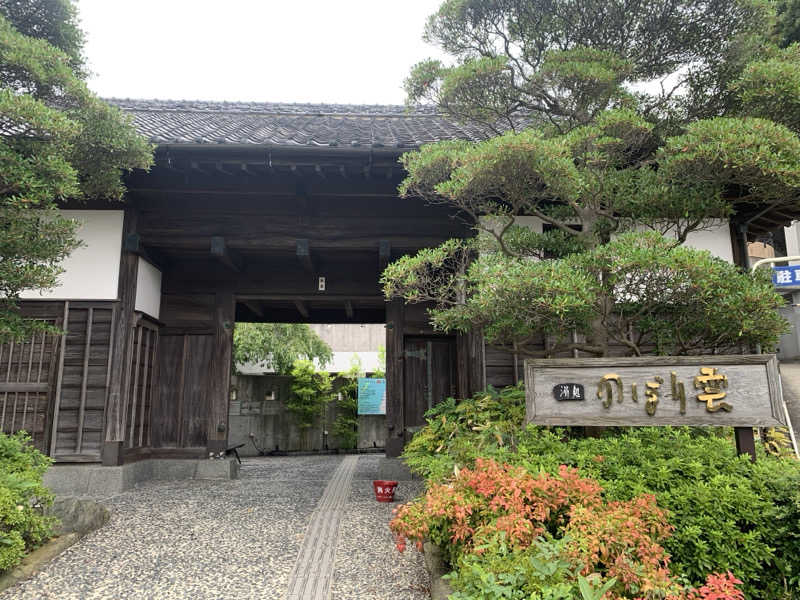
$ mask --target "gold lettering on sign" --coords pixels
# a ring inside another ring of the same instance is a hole
[[[610,373],[603,376],[598,383],[597,399],[602,399],[604,408],[610,408],[613,401],[613,390],[612,381],[616,384],[618,395],[618,402],[621,403],[623,399],[623,385],[621,377],[614,373]],[[604,390],[607,396],[603,399],[603,394]]]
[[[658,394],[658,390],[663,382],[663,378],[656,376],[652,382],[646,382],[646,389],[645,393],[646,401],[645,406],[647,414],[651,416],[655,415],[656,409],[659,401]]]
[[[704,392],[697,395],[697,402],[705,402],[707,412],[716,412],[721,409],[730,412],[732,407],[729,403],[720,401],[727,396],[723,389],[728,387],[728,379],[726,375],[720,374],[716,368],[704,367],[700,368],[701,375],[694,376],[694,384],[695,388]]]
[[[672,399],[679,402],[679,406],[680,414],[682,415],[686,413],[686,397],[685,386],[683,382],[678,382],[677,377],[677,372],[672,370],[671,375]]]

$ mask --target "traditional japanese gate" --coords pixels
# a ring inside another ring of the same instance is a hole
[[[405,406],[404,413],[406,441],[408,441],[413,433],[425,424],[424,413],[447,397],[458,396],[457,383],[456,346],[454,338],[428,337],[406,337],[404,354],[405,362]]]

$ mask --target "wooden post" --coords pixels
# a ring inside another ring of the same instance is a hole
[[[755,440],[752,427],[735,427],[734,429],[737,454],[741,455],[746,454],[750,455],[751,462],[755,462],[756,460]]]
[[[229,397],[233,341],[233,331],[235,319],[235,299],[231,290],[224,290],[216,292],[215,296],[214,319],[214,352],[212,357],[211,372],[212,376],[209,391],[208,431],[207,452],[218,453],[224,451],[227,446]]]
[[[471,396],[486,389],[485,350],[485,344],[483,334],[479,332],[471,332],[467,334],[468,339],[469,357],[469,391],[468,395]]]
[[[732,234],[732,242],[734,261],[739,266],[745,271],[748,271],[750,266],[748,243],[748,223],[731,221],[730,227]],[[753,462],[756,460],[755,441],[752,427],[734,427],[736,449],[738,455],[748,454]]]
[[[386,332],[386,372],[387,386],[386,421],[387,425],[386,448],[386,456],[391,457],[396,457],[400,455],[403,449],[405,441],[404,400],[404,304],[402,299],[395,299],[388,304],[386,313],[387,317]]]
[[[468,335],[463,333],[458,333],[456,339],[457,371],[457,398],[464,399],[470,396],[470,376],[469,372],[470,358],[470,347]]]
[[[123,247],[121,253],[118,289],[118,297],[111,331],[109,381],[105,409],[104,441],[101,450],[102,465],[111,466],[122,464],[122,447],[125,436],[125,411],[128,389],[126,373],[131,360],[130,353],[133,320],[135,304],[138,267],[138,256]],[[125,208],[122,240],[126,240],[128,236],[136,231],[137,219],[136,212],[130,207]]]

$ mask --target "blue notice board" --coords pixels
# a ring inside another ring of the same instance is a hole
[[[795,265],[793,266],[781,266],[773,267],[772,272],[772,278],[773,282],[776,287],[800,287],[800,265]]]
[[[358,415],[386,415],[386,379],[372,378],[358,378]]]

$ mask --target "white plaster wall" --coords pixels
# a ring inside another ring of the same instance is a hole
[[[716,256],[725,260],[730,263],[733,263],[733,252],[731,235],[729,223],[725,222],[718,222],[711,226],[706,230],[691,232],[687,238],[685,245],[693,248],[707,250]]]
[[[714,255],[731,263],[733,262],[733,251],[729,223],[725,221],[717,221],[709,224],[706,229],[690,233],[684,245],[697,249],[708,250]],[[530,216],[519,216],[515,218],[516,224],[527,227],[540,233],[543,229],[543,223],[538,217]],[[793,226],[794,241],[800,246],[800,232]],[[787,228],[787,245],[789,234],[789,228]],[[489,220],[485,217],[484,224]],[[797,253],[800,254],[800,248]]]
[[[66,299],[107,300],[117,298],[123,222],[123,210],[64,210],[60,212],[63,217],[77,219],[81,224],[76,236],[83,241],[84,245],[74,251],[62,263],[63,272],[58,279],[58,283],[54,288],[40,292],[31,290],[23,292],[19,297],[27,299]]]
[[[800,222],[795,222],[789,227],[784,228],[787,256],[795,256],[800,255]],[[792,261],[788,264],[798,264],[800,261]]]
[[[161,272],[147,261],[140,257],[138,260],[137,283],[135,310],[140,311],[154,318],[158,319],[160,310],[161,296],[161,286],[162,276]]]
[[[318,368],[322,368],[329,373],[344,373],[352,368],[355,357],[357,357],[362,370],[371,373],[377,371],[381,366],[378,352],[366,351],[355,352],[347,351],[335,351],[331,362],[322,367],[319,363],[319,361],[315,361]],[[247,363],[236,363],[236,369],[237,373],[245,375],[261,375],[269,373],[274,373],[274,369],[267,366],[264,362],[254,363],[251,362]]]
[[[336,352],[372,352],[377,353],[378,349],[386,344],[386,332],[384,324],[309,324],[309,328],[315,333]]]

